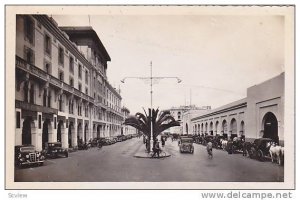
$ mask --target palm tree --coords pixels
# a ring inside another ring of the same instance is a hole
[[[125,123],[123,124],[127,125],[132,126],[142,132],[142,134],[146,136],[148,138],[146,146],[147,147],[147,151],[150,152],[151,127],[151,119],[152,117],[153,135],[153,141],[156,141],[155,140],[160,133],[167,129],[171,127],[178,126],[180,126],[180,123],[174,119],[171,115],[169,111],[163,111],[159,113],[159,111],[157,108],[156,110],[152,109],[152,113],[150,107],[148,110],[148,116],[147,114],[145,110],[144,109],[145,115],[141,113],[137,113],[133,116],[129,116],[129,117],[125,119]]]

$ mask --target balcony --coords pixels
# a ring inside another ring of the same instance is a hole
[[[54,86],[62,89],[67,92],[71,94],[73,94],[80,98],[82,98],[89,102],[94,103],[94,98],[90,97],[90,96],[85,94],[71,86],[63,82],[57,78],[53,76],[48,74],[44,71],[37,67],[29,63],[23,59],[17,56],[16,57],[16,67],[21,69],[41,79],[42,79],[47,82],[47,81]]]
[[[33,111],[46,113],[53,114],[58,114],[58,110],[53,108],[46,107],[38,105],[25,102],[17,100],[16,99],[15,104],[16,108],[20,108],[25,110],[29,110]]]
[[[17,56],[16,57],[16,66],[31,74],[32,75],[33,75],[44,80],[45,81],[47,81],[48,75],[46,72],[38,68],[33,65],[28,63],[28,62],[21,58]]]

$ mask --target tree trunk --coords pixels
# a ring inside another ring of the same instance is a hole
[[[150,140],[148,138],[146,141],[146,149],[149,154],[151,150],[150,149]]]

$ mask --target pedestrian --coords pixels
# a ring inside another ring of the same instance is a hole
[[[208,155],[211,159],[213,157],[212,150],[212,143],[209,139],[209,141],[206,146],[208,154]]]
[[[154,156],[157,155],[159,159],[160,155],[159,154],[161,150],[159,146],[159,142],[156,138],[155,142],[156,140],[154,147],[153,148],[153,152],[154,152],[152,156],[152,157],[156,157]]]

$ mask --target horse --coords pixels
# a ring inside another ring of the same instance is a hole
[[[222,145],[222,149],[225,150],[226,150],[227,145],[228,141],[226,139],[222,139],[221,143]]]
[[[282,164],[282,156],[284,152],[284,149],[281,148],[284,148],[278,145],[275,145],[277,144],[273,142],[269,144],[270,146],[269,152],[271,157],[272,162],[274,162],[276,158],[277,163],[280,165]]]

